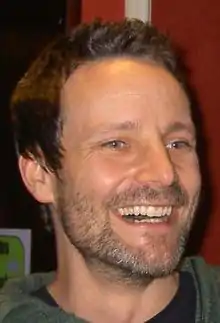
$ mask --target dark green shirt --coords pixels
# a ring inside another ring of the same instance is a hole
[[[51,283],[54,278],[54,273],[50,273],[46,274],[34,274],[24,278],[11,281],[8,281],[0,292],[0,323],[24,323],[28,322],[35,323],[81,323],[85,321],[73,315],[68,314],[58,307],[48,305],[43,301],[38,298],[30,295],[35,291],[42,287]],[[196,291],[195,323],[220,323],[220,269],[206,264],[202,258],[196,257],[194,258],[187,258],[183,263],[180,272],[187,272],[192,275],[194,284]]]

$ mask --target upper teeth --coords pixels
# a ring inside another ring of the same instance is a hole
[[[151,217],[155,217],[168,216],[171,214],[172,210],[172,206],[159,207],[151,206],[133,206],[131,207],[119,208],[119,213],[122,215],[137,215],[135,216],[141,215]]]

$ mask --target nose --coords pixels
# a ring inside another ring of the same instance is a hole
[[[154,146],[150,148],[148,147],[144,153],[143,150],[141,154],[140,154],[135,173],[135,181],[140,184],[149,184],[161,187],[169,186],[174,182],[175,178],[175,171],[174,166],[167,150],[162,144],[158,146]]]

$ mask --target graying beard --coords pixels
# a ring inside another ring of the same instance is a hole
[[[88,214],[88,218],[92,214],[94,214],[94,210],[90,203],[88,203],[87,199],[81,196],[79,192],[74,194],[75,199],[65,199],[63,192],[59,196],[57,202],[57,209],[64,231],[72,245],[82,254],[87,264],[94,269],[99,272],[110,281],[121,280],[123,284],[136,285],[147,285],[153,278],[167,276],[177,267],[181,259],[189,233],[193,218],[193,215],[197,205],[198,195],[196,195],[191,205],[189,212],[192,218],[187,221],[186,226],[180,236],[179,247],[174,256],[169,262],[170,266],[169,268],[159,269],[152,272],[145,267],[143,271],[144,265],[139,263],[139,264],[135,266],[138,262],[138,257],[133,256],[116,240],[114,241],[118,248],[113,248],[114,243],[109,243],[108,242],[108,237],[112,238],[112,233],[106,226],[102,232],[102,236],[94,241],[90,241],[84,237],[84,241],[80,238],[77,240],[71,233],[70,229],[72,225],[68,219],[69,214],[73,214],[73,209],[78,214]],[[86,226],[88,226],[87,231],[91,229],[93,223],[88,222],[84,224],[84,233],[86,230]],[[133,268],[131,268],[132,257],[133,257]],[[71,204],[65,202],[68,200],[71,201]],[[109,248],[105,248],[109,244]],[[121,254],[123,257],[120,258]]]

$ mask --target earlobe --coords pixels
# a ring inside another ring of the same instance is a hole
[[[53,184],[53,174],[50,174],[52,173],[46,171],[36,160],[28,158],[23,158],[25,157],[21,156],[20,155],[18,164],[22,179],[26,187],[35,199],[41,203],[54,203]]]

